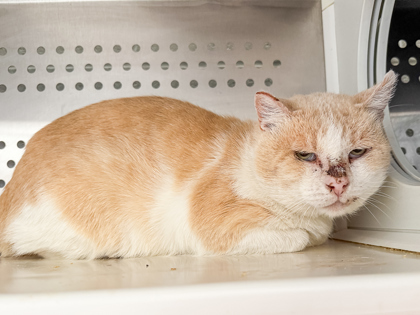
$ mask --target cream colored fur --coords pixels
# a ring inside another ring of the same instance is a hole
[[[393,94],[397,76],[390,71],[380,84],[355,96],[320,93],[280,100],[264,92],[257,92],[255,102],[259,122],[243,121],[230,117],[222,117],[185,102],[159,97],[144,97],[106,101],[83,108],[58,119],[38,132],[29,142],[25,153],[0,198],[0,251],[3,256],[38,254],[46,257],[57,255],[67,258],[88,259],[104,257],[126,257],[187,254],[209,255],[218,254],[267,254],[298,251],[324,242],[331,231],[333,218],[353,213],[379,188],[385,178],[390,158],[390,149],[382,129],[383,111]],[[315,160],[305,161],[297,157],[299,152],[314,153]],[[366,153],[357,159],[348,155],[356,149],[366,149]]]

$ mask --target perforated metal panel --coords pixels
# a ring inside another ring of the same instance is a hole
[[[73,110],[106,99],[144,95],[168,96],[188,101],[221,114],[235,115],[242,118],[255,118],[253,100],[255,91],[266,90],[280,97],[288,97],[294,94],[325,91],[325,82],[320,1],[294,1],[294,6],[288,1],[223,1],[224,5],[200,1],[152,2],[136,1],[20,3],[0,4],[0,141],[5,142],[7,149],[0,149],[0,180],[7,182],[13,171],[10,161],[13,147],[15,165],[23,150],[17,147],[17,141],[27,141],[36,128],[28,128],[21,122],[32,122],[39,127]],[[10,135],[10,126],[1,122],[12,122],[14,132],[20,129],[20,136]],[[10,140],[4,138],[7,132]]]

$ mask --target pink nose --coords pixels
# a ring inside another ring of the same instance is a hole
[[[338,178],[330,176],[327,176],[326,180],[325,182],[327,187],[330,191],[334,191],[334,192],[338,197],[341,196],[347,187],[349,183],[349,181],[347,177],[340,177]]]

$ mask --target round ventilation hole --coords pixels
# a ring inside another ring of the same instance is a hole
[[[56,49],[56,53],[59,54],[63,54],[65,50],[63,46],[58,46]]]
[[[106,63],[104,66],[104,70],[107,71],[111,71],[112,69],[112,65],[110,63]]]
[[[4,180],[0,180],[0,188],[4,188],[5,186],[5,181]]]
[[[103,88],[103,84],[100,82],[96,82],[94,85],[95,89],[97,90],[101,90]]]
[[[216,47],[215,43],[210,43],[207,45],[207,49],[211,51],[213,51],[217,48]]]
[[[10,168],[14,168],[15,166],[15,162],[13,160],[9,160],[7,163],[7,166]]]
[[[55,71],[55,67],[52,65],[48,65],[46,68],[47,72],[49,73],[53,73]]]
[[[114,45],[113,50],[116,54],[117,53],[121,52],[121,46],[119,45]]]
[[[145,70],[149,70],[150,68],[150,64],[146,62],[142,64],[142,69]]]
[[[231,88],[235,87],[236,83],[235,80],[231,79],[227,81],[227,82],[228,87],[232,87]]]
[[[202,61],[200,62],[199,63],[199,68],[201,69],[205,69],[207,66],[206,62]]]
[[[35,72],[36,70],[35,66],[31,65],[30,64],[27,68],[28,73],[32,73],[31,74]]]
[[[59,82],[56,86],[57,91],[63,91],[65,87],[64,84],[60,83]]]
[[[22,47],[18,48],[18,54],[21,55],[25,55],[26,53],[26,48]]]
[[[17,142],[17,146],[19,149],[23,149],[25,146],[25,142],[21,140]]]
[[[251,50],[253,46],[251,42],[247,42],[244,44],[244,48],[247,50]]]
[[[244,68],[244,62],[242,61],[238,61],[236,62],[236,66],[239,70],[240,69]]]
[[[179,87],[179,82],[177,80],[173,80],[171,83],[171,87],[175,89]]]
[[[45,89],[45,85],[41,83],[37,85],[37,89],[39,92],[43,92]]]
[[[100,53],[104,50],[103,49],[101,45],[96,45],[94,48],[94,52],[99,53]]]
[[[209,86],[212,88],[214,88],[218,85],[217,84],[216,80],[211,80],[209,82]]]
[[[125,71],[129,71],[131,68],[131,64],[129,63],[125,63],[123,64],[123,68]]]
[[[392,66],[398,66],[400,63],[400,61],[398,57],[392,57],[390,61]]]
[[[271,78],[267,78],[264,82],[267,87],[271,86],[273,84],[273,80]]]
[[[75,52],[79,54],[83,53],[84,50],[82,46],[78,45],[80,46],[76,46],[75,51]]]
[[[246,80],[246,84],[248,87],[252,87],[254,84],[254,80],[252,79],[248,79]]]
[[[406,154],[407,151],[406,150],[404,147],[401,147],[401,149],[404,155],[405,154]]]
[[[181,70],[186,70],[188,67],[188,63],[186,62],[181,62],[180,65]]]
[[[169,68],[169,64],[166,62],[162,62],[161,67],[162,70],[168,70]]]
[[[7,49],[3,47],[0,47],[0,56],[3,56],[7,54]]]
[[[414,135],[414,131],[412,129],[408,129],[406,130],[406,134],[408,137],[412,137]]]
[[[45,54],[45,48],[41,46],[37,48],[37,52],[40,56],[41,55]]]
[[[410,81],[410,77],[407,75],[402,75],[401,78],[401,82],[405,84],[409,83]]]
[[[281,66],[281,61],[279,60],[274,60],[273,62],[273,66],[276,67],[276,68]]]
[[[114,86],[114,88],[118,90],[119,88],[120,90],[122,86],[121,82],[117,81],[116,81],[113,86]]]
[[[26,90],[26,86],[23,84],[19,84],[17,88],[19,92],[24,92]]]
[[[398,46],[403,49],[407,47],[407,42],[403,39],[402,39],[398,41]]]
[[[0,93],[3,93],[7,91],[7,87],[5,85],[1,84],[0,87]]]
[[[93,68],[92,64],[86,64],[84,68],[86,70],[84,71],[90,72],[94,69]]]
[[[264,45],[264,49],[267,50],[269,50],[271,47],[271,43],[270,42],[266,42]]]
[[[66,71],[70,73],[71,72],[73,72],[74,68],[74,66],[70,64],[68,64],[67,66],[66,64],[66,68],[65,66]]]
[[[256,62],[255,60],[254,66],[257,68],[262,68],[263,64],[261,60],[257,60]]]
[[[219,69],[224,69],[225,67],[225,62],[223,61],[219,61],[217,65]]]
[[[172,43],[170,46],[170,50],[173,52],[176,52],[178,49],[178,45],[176,43]]]
[[[0,141],[0,149],[4,149],[6,146],[5,142],[4,141]]]
[[[14,67],[13,65],[9,67],[8,70],[9,73],[12,74],[16,73],[16,70],[17,72],[15,65]]]
[[[140,46],[137,44],[136,44],[132,46],[132,51],[135,52],[139,52],[140,50]]]
[[[195,80],[191,80],[190,82],[190,86],[193,88],[197,88],[198,86],[198,82]]]
[[[226,45],[226,50],[230,51],[234,49],[234,43],[230,42],[229,41]]]
[[[76,90],[80,91],[83,90],[84,86],[81,82],[77,82],[75,86]]]
[[[410,57],[408,60],[408,61],[411,66],[415,66],[417,63],[417,59],[414,57]]]
[[[158,44],[154,44],[151,46],[151,50],[154,52],[155,52],[159,51],[159,45]]]
[[[152,87],[156,89],[158,89],[160,86],[160,82],[155,80],[155,81],[152,82]]]
[[[135,89],[139,89],[141,87],[141,83],[138,81],[134,81],[133,84],[133,88]]]
[[[188,45],[190,51],[196,51],[197,47],[198,46],[194,43],[190,43],[189,46]]]

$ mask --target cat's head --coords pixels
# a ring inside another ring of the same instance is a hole
[[[386,176],[390,161],[390,148],[382,126],[384,111],[393,95],[398,76],[390,70],[382,82],[371,88],[354,96],[341,95],[329,93],[319,93],[302,96],[295,96],[287,100],[280,100],[264,92],[257,92],[255,102],[261,131],[261,135],[256,155],[257,182],[272,199],[281,203],[294,211],[305,211],[309,214],[315,212],[331,217],[335,217],[351,213],[360,208],[371,195],[375,193],[382,184]]]

